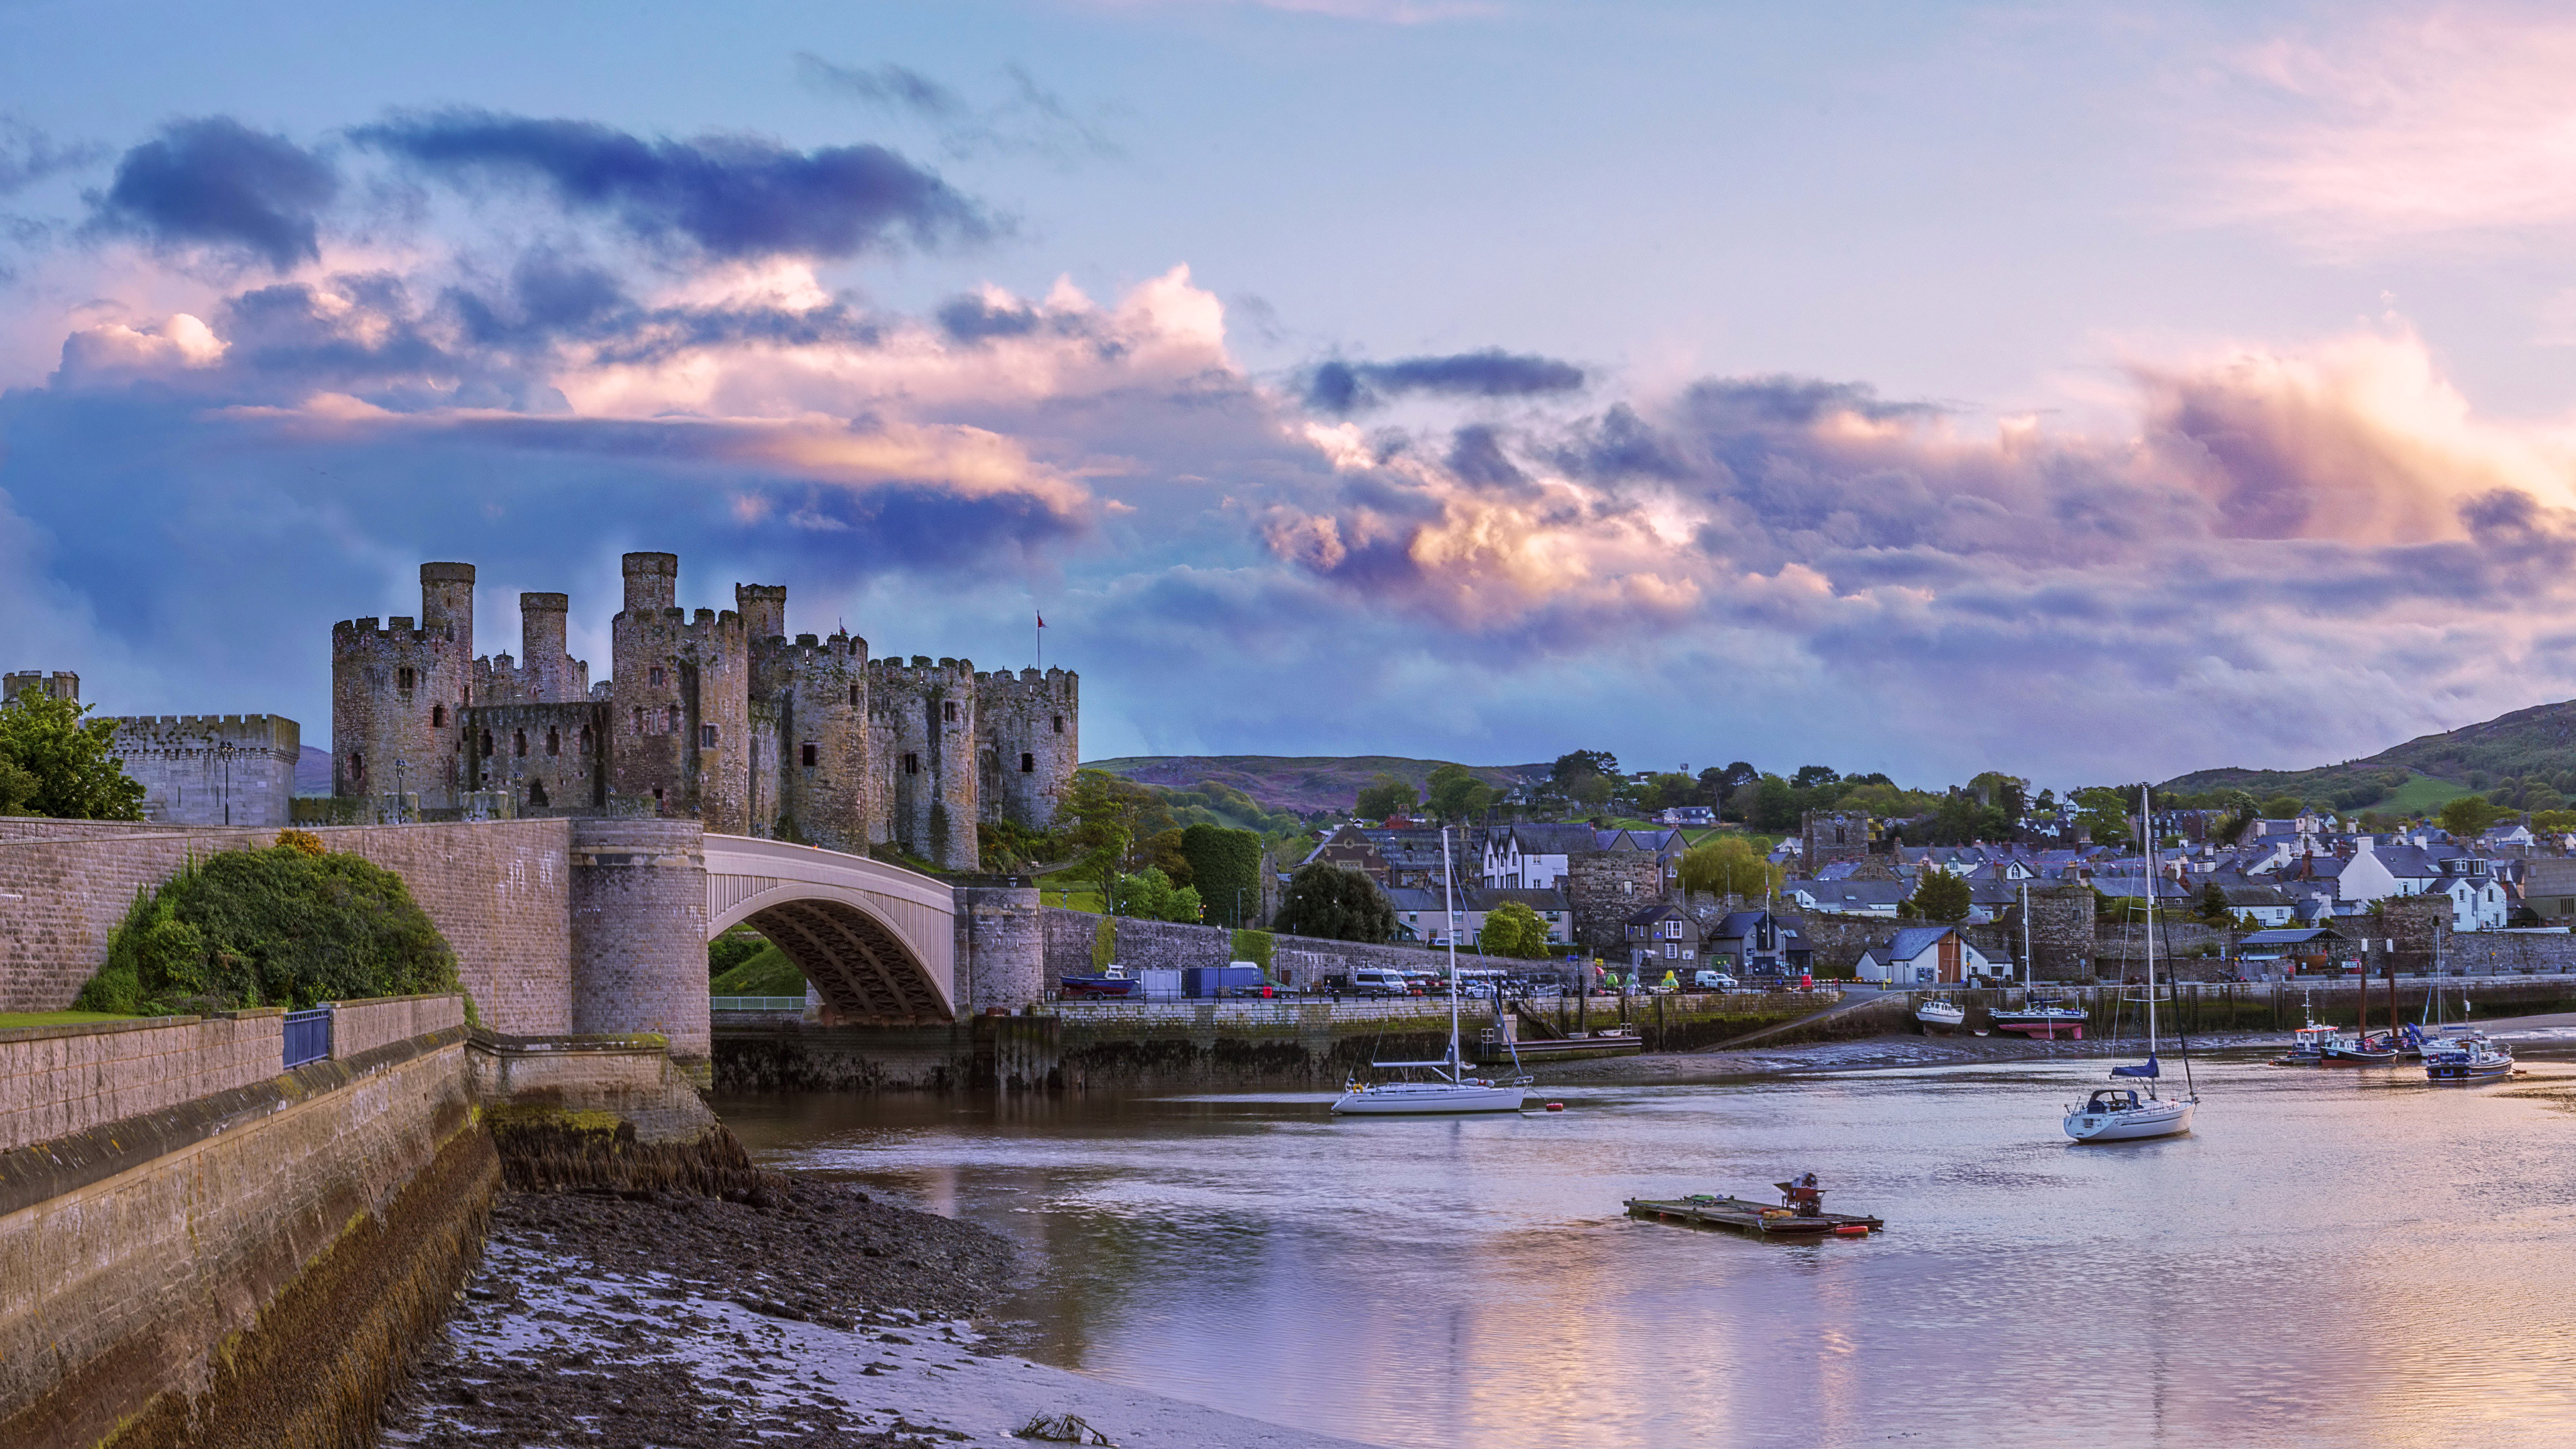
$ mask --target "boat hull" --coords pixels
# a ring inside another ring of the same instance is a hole
[[[2034,1038],[2083,1040],[2084,1019],[2080,1017],[2056,1019],[2038,1019],[2018,1018],[2005,1014],[1990,1014],[1990,1026],[1995,1030],[2015,1033]]]
[[[1781,1213],[1776,1206],[1730,1197],[1702,1196],[1675,1200],[1630,1199],[1623,1204],[1631,1217],[1702,1227],[1720,1228],[1756,1237],[1812,1240],[1828,1236],[1865,1236],[1885,1227],[1881,1219],[1863,1215],[1824,1213]]]
[[[2366,1051],[2347,1048],[2328,1048],[2320,1054],[2321,1064],[2331,1066],[2387,1066],[2396,1063],[2397,1054],[2394,1050],[2382,1051]]]
[[[1529,1093],[1522,1087],[1439,1083],[1384,1083],[1347,1092],[1331,1106],[1335,1115],[1362,1116],[1411,1116],[1516,1113],[1524,1108]]]
[[[1945,1011],[1925,1007],[1916,1009],[1915,1016],[1920,1027],[1928,1033],[1950,1034],[1962,1030],[1965,1024],[1965,1011],[1957,1008]]]
[[[2072,1112],[2065,1118],[2064,1129],[2069,1137],[2077,1142],[2098,1143],[2145,1140],[2190,1132],[2196,1102],[2153,1099],[2138,1108],[2114,1112]]]

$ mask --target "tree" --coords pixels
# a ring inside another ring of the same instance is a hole
[[[1494,789],[1461,764],[1445,763],[1431,771],[1424,803],[1436,818],[1453,823],[1470,821],[1489,807],[1495,799]]]
[[[2531,817],[2531,827],[2536,834],[2562,834],[2576,831],[2576,810],[2562,809],[2549,809],[2535,812]]]
[[[1576,802],[1590,808],[1597,809],[1608,802],[1615,792],[1615,786],[1609,778],[1598,775],[1587,775],[1576,778],[1568,792]]]
[[[1802,804],[1798,791],[1789,782],[1776,775],[1764,775],[1752,788],[1755,792],[1747,818],[1754,829],[1771,832],[1784,832],[1797,829],[1801,822]]]
[[[1808,790],[1840,782],[1842,778],[1838,772],[1826,766],[1810,764],[1799,767],[1790,783],[1795,789]]]
[[[2202,920],[2216,924],[2226,924],[2233,920],[2233,912],[2222,889],[2214,879],[2206,884],[2201,895],[2197,914]]]
[[[1678,883],[1685,892],[1733,893],[1747,898],[1775,894],[1785,882],[1785,870],[1767,859],[1750,841],[1740,836],[1726,836],[1697,845],[1684,853],[1678,867]]]
[[[2268,819],[2293,819],[2303,812],[2304,806],[2300,800],[2285,793],[2262,802],[2260,809],[2262,817]]]
[[[1319,862],[1301,866],[1291,879],[1272,929],[1279,933],[1381,944],[1395,935],[1395,910],[1386,895],[1364,873]]]
[[[1930,867],[1924,871],[1910,900],[1912,914],[1933,922],[1950,923],[1964,920],[1973,907],[1971,889],[1965,878],[1938,867]]]
[[[2002,810],[1981,805],[1976,794],[1962,791],[1945,797],[1933,817],[1926,835],[1926,844],[1961,844],[2008,839],[2011,833],[2010,823]]]
[[[1353,811],[1358,818],[1380,820],[1410,813],[1420,802],[1420,793],[1413,784],[1389,772],[1380,772],[1358,792]]]
[[[1713,767],[1700,773],[1700,782],[1708,802],[1719,809],[1722,819],[1741,821],[1744,815],[1734,807],[1734,797],[1739,790],[1760,779],[1760,772],[1747,762],[1740,761],[1721,768]]]
[[[1543,959],[1552,953],[1545,925],[1531,907],[1519,901],[1507,901],[1487,912],[1478,936],[1479,946],[1484,955],[1524,959]]]
[[[1690,776],[1675,772],[1655,774],[1640,790],[1638,804],[1641,812],[1651,814],[1667,809],[1700,803],[1698,782]]]
[[[2076,790],[2071,798],[2078,811],[2078,823],[2084,827],[2092,843],[2109,846],[2122,846],[2134,838],[2129,822],[2128,809],[2136,793],[2121,788],[2096,786]]]
[[[2457,840],[2467,840],[2480,835],[2507,812],[2481,795],[2467,795],[2453,799],[2442,806],[2438,818],[2442,828]]]
[[[1576,750],[1559,757],[1551,767],[1551,781],[1561,787],[1570,788],[1578,777],[1587,774],[1607,777],[1617,775],[1619,768],[1617,758],[1611,752]]]
[[[61,818],[141,821],[144,787],[127,775],[120,761],[111,754],[117,727],[112,719],[82,720],[88,708],[71,700],[52,697],[32,687],[0,706],[0,814]]]
[[[1134,874],[1119,877],[1115,885],[1112,914],[1142,919],[1181,922],[1198,922],[1203,915],[1200,893],[1193,887],[1175,885],[1162,869],[1150,866]]]
[[[1181,833],[1180,849],[1189,862],[1192,882],[1212,915],[1235,927],[1242,927],[1257,915],[1261,904],[1262,838],[1254,832],[1201,823],[1189,827]]]

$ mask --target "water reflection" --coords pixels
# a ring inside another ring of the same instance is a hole
[[[2525,1049],[2534,1078],[2509,1086],[2442,1090],[2395,1072],[2286,1071],[2245,1059],[2207,1065],[2196,1135],[2116,1147],[2070,1147],[2056,1124],[2099,1065],[1897,1071],[1710,1087],[1562,1090],[1570,1111],[1511,1119],[1328,1121],[1322,1094],[1008,1100],[765,1098],[719,1104],[755,1151],[788,1165],[839,1173],[1020,1239],[1045,1271],[1006,1311],[1037,1323],[1032,1356],[1254,1416],[1397,1446],[1953,1444],[2418,1443],[2560,1444],[2576,1437],[2576,1315],[2576,1195],[2563,1140],[2576,1074]],[[1891,1231],[1865,1242],[1765,1245],[1624,1218],[1622,1198],[1765,1186],[1810,1167],[1834,1189],[1829,1204],[1884,1214]]]

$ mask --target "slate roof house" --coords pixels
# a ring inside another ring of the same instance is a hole
[[[1730,961],[1738,975],[1796,975],[1812,968],[1812,953],[1803,932],[1804,921],[1796,916],[1783,916],[1763,909],[1728,912],[1713,926],[1703,929],[1703,955]]]
[[[1662,967],[1686,973],[1699,968],[1703,934],[1700,922],[1680,905],[1666,900],[1640,910],[1627,917],[1624,933],[1632,961],[1645,971],[1659,961]]]
[[[1928,926],[1899,929],[1887,942],[1871,946],[1860,956],[1855,973],[1862,980],[1883,982],[1895,986],[1962,983],[2006,974],[1952,926]]]

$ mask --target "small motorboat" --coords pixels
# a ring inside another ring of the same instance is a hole
[[[2328,1040],[2320,1050],[2321,1064],[2331,1066],[2393,1066],[2399,1058],[2396,1040],[2385,1033],[2345,1037],[2338,1035]]]
[[[2336,1037],[2335,1029],[2315,1023],[2312,1018],[2308,1024],[2295,1032],[2292,1047],[2283,1056],[2273,1059],[2274,1065],[2314,1067],[2322,1064],[2324,1048]]]
[[[2424,1064],[2428,1080],[2439,1083],[2461,1083],[2505,1078],[2513,1072],[2515,1063],[2510,1050],[2478,1033],[2428,1042],[2425,1047]]]
[[[1915,1019],[1925,1031],[1945,1034],[1962,1029],[1967,1012],[1964,1006],[1946,997],[1932,997],[1917,1003],[1914,1012]]]
[[[1105,1000],[1134,998],[1141,983],[1137,979],[1129,977],[1120,966],[1112,965],[1100,974],[1087,976],[1064,976],[1060,982],[1060,994],[1064,1000]]]
[[[2054,1039],[2060,1035],[2081,1041],[2088,1013],[2079,1005],[2053,998],[2035,996],[2027,999],[2020,1007],[1993,1009],[1989,1014],[1990,1024],[1994,1030],[2019,1033],[2030,1037]]]

